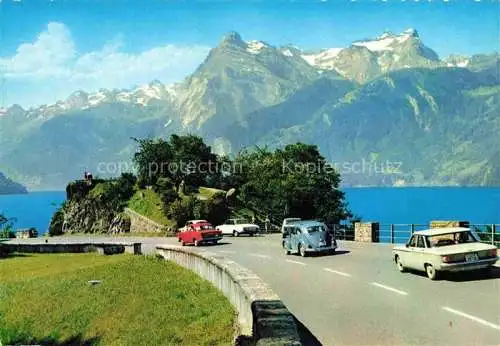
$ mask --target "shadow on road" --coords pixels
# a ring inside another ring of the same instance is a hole
[[[303,324],[294,316],[293,317],[297,326],[302,345],[313,346],[322,346],[321,342],[311,333],[307,327]]]
[[[464,282],[477,281],[491,280],[500,279],[500,268],[492,266],[489,272],[482,270],[471,271],[461,272],[441,272],[436,281]],[[407,269],[408,273],[414,275],[422,277],[423,279],[427,279],[427,276],[424,272]]]
[[[204,245],[209,247],[218,246],[230,245],[233,243],[225,241],[224,241],[220,241],[216,244],[210,244]]]
[[[351,252],[347,250],[337,250],[333,253],[322,253],[324,254],[318,253],[312,253],[307,256],[314,257],[329,257],[333,256],[349,254]]]
[[[453,273],[444,273],[441,277],[446,280],[456,282],[479,281],[489,280],[500,279],[500,268],[496,267],[491,267],[489,271],[475,271],[471,272]]]

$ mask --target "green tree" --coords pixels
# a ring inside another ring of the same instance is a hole
[[[138,150],[134,156],[134,161],[138,167],[138,171],[139,181],[141,185],[149,185],[154,186],[160,178],[168,178],[174,185],[176,192],[183,181],[185,186],[196,187],[204,185],[210,186],[212,182],[218,181],[217,177],[219,173],[217,169],[218,157],[211,152],[211,148],[204,143],[201,137],[190,135],[181,136],[173,134],[168,141],[161,139],[147,139],[139,140],[135,139],[139,144]]]
[[[134,155],[133,160],[138,168],[138,178],[140,186],[143,187],[147,185],[154,186],[160,177],[168,177],[168,171],[164,169],[165,165],[173,160],[173,155],[171,145],[163,139],[138,139],[132,138],[137,142],[139,146],[137,151]]]
[[[13,230],[13,226],[15,221],[16,220],[12,218],[8,218],[4,215],[0,213],[0,238],[14,238],[15,234]]]
[[[180,198],[178,194],[175,190],[174,185],[169,178],[160,178],[157,182],[157,184],[154,189],[157,194],[159,194],[160,198],[162,202],[162,208],[166,216],[169,211],[171,204]]]
[[[200,210],[200,202],[197,198],[193,197],[183,199],[179,199],[171,203],[167,214],[168,218],[175,221],[177,228],[184,226],[187,221],[193,219],[198,219],[200,216],[199,212]]]
[[[319,219],[330,224],[338,223],[352,216],[347,208],[344,193],[338,189],[340,182],[340,175],[326,160],[319,152],[316,146],[297,143],[272,152],[265,148],[258,148],[254,152],[242,151],[234,161],[244,167],[240,172],[236,172],[232,178],[234,184],[241,184],[241,191],[240,196],[244,202],[274,217],[276,222],[285,217],[300,217],[306,219]]]
[[[216,193],[207,200],[202,202],[202,210],[200,215],[202,219],[206,219],[214,225],[220,225],[231,216],[231,211],[226,201],[225,194],[223,193]]]
[[[174,157],[173,162],[176,166],[171,171],[171,178],[177,188],[183,180],[186,186],[198,187],[204,185],[208,185],[209,177],[217,175],[217,156],[211,152],[211,148],[204,143],[201,137],[192,135],[180,136],[173,134],[170,139],[170,143]]]

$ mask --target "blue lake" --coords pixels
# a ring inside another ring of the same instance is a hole
[[[364,221],[375,221],[381,224],[428,224],[430,220],[463,220],[478,224],[500,224],[500,188],[350,188],[345,190],[350,209],[357,215],[361,216]],[[34,192],[27,195],[18,195],[0,196],[0,213],[18,219],[14,228],[36,227],[41,235],[46,232],[52,215],[65,198],[65,192]]]
[[[15,228],[25,228],[36,227],[40,235],[47,231],[51,218],[54,213],[66,198],[66,193],[61,190],[56,192],[34,192],[22,195],[0,195],[0,213],[10,218],[16,218]]]

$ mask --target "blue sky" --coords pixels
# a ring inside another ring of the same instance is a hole
[[[293,44],[307,50],[335,47],[345,47],[355,40],[376,36],[387,30],[398,33],[408,28],[417,29],[424,43],[435,50],[439,55],[485,53],[499,51],[499,36],[500,0],[470,0],[386,0],[338,0],[316,1],[283,0],[251,1],[205,1],[141,0],[133,1],[89,0],[85,1],[37,0],[0,0],[0,66],[5,74],[0,86],[0,107],[18,103],[24,106],[52,103],[77,89],[96,90],[101,87],[112,88],[126,88],[155,79],[168,83],[180,80],[195,69],[211,48],[216,45],[224,34],[230,31],[238,31],[245,40],[263,40],[275,45]]]

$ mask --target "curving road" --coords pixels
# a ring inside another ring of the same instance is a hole
[[[285,255],[281,248],[281,235],[274,234],[258,237],[225,237],[221,244],[198,248],[228,257],[253,271],[269,284],[300,322],[304,324],[323,345],[500,345],[500,268],[495,268],[492,278],[485,278],[475,274],[459,275],[448,275],[438,281],[431,281],[425,275],[416,273],[399,273],[391,259],[391,245],[345,242],[339,241],[340,248],[337,255],[306,257]],[[173,238],[137,238],[125,237],[124,241],[141,241],[145,252],[153,252],[156,243],[178,244]],[[115,240],[119,238],[95,237],[96,241]],[[67,237],[67,241],[81,241],[83,237]]]

